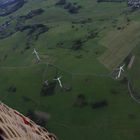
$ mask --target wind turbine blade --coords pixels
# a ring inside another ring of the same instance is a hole
[[[121,71],[120,69],[118,76],[118,78],[120,78],[121,72]]]
[[[62,85],[61,81],[59,81],[60,87],[62,87]]]

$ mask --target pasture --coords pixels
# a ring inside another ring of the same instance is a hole
[[[131,23],[127,25],[123,26],[123,29],[117,30],[117,29],[110,32],[101,40],[101,44],[103,44],[107,49],[99,58],[100,62],[104,64],[109,70],[112,70],[116,68],[129,54],[133,49],[139,42],[140,33],[139,31],[140,27],[140,23],[138,22]]]
[[[139,109],[140,105],[135,102],[129,95],[127,85],[122,79],[118,80],[114,80],[110,75],[111,71],[123,62],[124,58],[131,52],[136,56],[134,65],[126,74],[132,78],[135,84],[135,89],[139,91],[139,77],[137,76],[139,72],[139,45],[138,47],[140,32],[139,33],[140,25],[138,15],[139,11],[131,12],[126,15],[127,6],[125,2],[119,3],[114,3],[108,2],[98,3],[94,0],[88,0],[84,1],[80,0],[66,0],[76,6],[81,6],[77,14],[73,14],[69,13],[68,9],[64,9],[64,5],[56,5],[57,0],[27,0],[27,3],[20,9],[12,14],[11,14],[14,18],[14,24],[11,24],[9,31],[14,31],[15,33],[8,37],[0,40],[0,100],[11,107],[16,109],[25,115],[27,115],[30,110],[34,111],[45,112],[50,115],[50,116],[45,125],[47,129],[55,134],[61,140],[100,140],[104,139],[111,140],[138,140],[140,137],[139,129],[140,117]],[[23,27],[30,27],[31,29],[20,31],[16,31],[15,28],[19,22],[19,16],[24,16],[30,12],[30,11],[41,7],[44,11],[41,15],[35,16],[33,18],[24,20],[22,24]],[[43,25],[50,29],[44,33],[40,33],[37,39],[34,39],[36,34],[41,30],[34,32],[31,27],[36,24]],[[53,85],[53,89],[49,89],[51,93],[41,93],[46,79],[49,83]],[[58,76],[62,76],[62,83],[64,87],[60,88],[59,84],[52,80]],[[35,55],[31,53],[35,47],[41,59],[41,62],[37,63]],[[2,24],[9,19],[9,15],[5,17],[0,17],[0,24]],[[101,102],[105,102],[106,106],[94,108],[92,107]],[[116,29],[121,26],[125,26],[124,30],[118,30]],[[128,26],[127,24],[126,17],[130,19]],[[82,96],[83,100],[78,100]]]

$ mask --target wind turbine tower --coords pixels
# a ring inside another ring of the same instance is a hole
[[[38,53],[34,47],[33,55],[34,54],[35,54],[38,61],[40,61],[41,60],[38,54]]]

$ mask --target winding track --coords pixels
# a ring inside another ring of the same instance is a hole
[[[7,69],[11,70],[18,69],[25,69],[37,66],[37,65],[41,65],[46,64],[48,66],[53,67],[67,73],[71,75],[76,76],[77,75],[78,76],[82,76],[87,75],[91,76],[106,77],[111,77],[111,73],[105,74],[90,73],[79,73],[71,72],[67,70],[62,69],[61,67],[53,64],[49,64],[44,62],[45,63],[40,63],[36,65],[37,64],[33,64],[26,66],[0,66],[0,69]]]
[[[53,67],[69,74],[73,76],[80,76],[84,75],[102,77],[108,77],[112,78],[112,73],[105,74],[89,73],[74,73],[63,69],[59,66],[52,64],[50,64],[43,62],[41,63],[40,63],[36,65],[37,64],[33,64],[26,66],[16,66],[12,67],[11,65],[11,67],[7,66],[0,66],[0,69],[7,69],[11,70],[18,69],[25,69],[33,67],[40,65],[43,65],[44,64],[48,66]],[[130,96],[135,102],[140,104],[140,102],[133,94],[133,89],[131,88],[133,88],[131,83],[129,79],[128,82],[128,90],[130,94]],[[54,122],[54,123],[63,127],[66,129],[69,129],[69,125],[68,124],[64,122],[61,122],[57,121],[59,122]],[[42,83],[43,83],[45,79],[45,75],[48,67],[46,67],[43,72],[42,77]],[[34,102],[36,106],[35,108],[38,108],[40,105],[41,101],[38,102],[34,100],[32,101]],[[4,97],[5,99],[8,95],[8,94]]]
[[[11,70],[18,69],[25,69],[37,66],[38,65],[42,65],[44,64],[48,66],[53,67],[69,74],[73,76],[87,76],[85,75],[90,76],[104,77],[108,77],[112,78],[112,73],[105,74],[89,73],[74,73],[67,70],[62,69],[61,67],[56,65],[43,62],[41,63],[40,63],[36,65],[37,64],[33,64],[26,66],[13,66],[15,67],[11,66],[12,67],[6,66],[0,66],[0,69],[7,69]],[[128,85],[128,89],[130,96],[135,102],[140,104],[140,100],[139,100],[134,96],[133,92],[133,88],[130,80],[128,80],[127,87]],[[43,74],[42,75],[42,83],[43,83],[45,79],[45,75],[48,67],[47,66],[44,70]],[[40,103],[36,103],[39,104],[36,106],[39,106]],[[8,95],[4,97],[5,99]]]
[[[134,95],[132,89],[133,91],[132,87],[133,88],[131,83],[129,79],[128,82],[128,89],[130,96],[135,102],[140,103],[140,102]]]
[[[105,74],[90,73],[74,73],[67,70],[62,69],[61,67],[56,65],[43,62],[40,62],[42,63],[28,65],[22,66],[0,66],[0,69],[6,69],[10,70],[21,69],[26,69],[38,66],[39,65],[45,65],[51,67],[53,67],[57,69],[67,73],[71,75],[72,76],[90,76],[105,77],[110,77],[111,79],[111,73]],[[46,67],[43,72],[42,77],[42,83],[43,83],[45,79],[45,75],[48,67]],[[37,105],[36,106],[36,108],[40,106],[40,101],[38,102],[34,100],[33,103],[34,101]],[[2,101],[9,96],[8,95],[7,93],[2,100],[1,98],[1,102]]]

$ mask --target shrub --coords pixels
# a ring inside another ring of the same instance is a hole
[[[80,108],[84,107],[88,104],[86,100],[86,98],[83,94],[79,94],[76,98],[75,102],[74,103],[75,108],[76,107],[80,107]]]
[[[103,101],[95,102],[96,103],[91,103],[91,107],[94,109],[101,108],[107,106],[108,106],[108,102],[105,100],[101,100]]]
[[[50,82],[49,85],[44,84],[41,90],[41,95],[44,96],[49,95],[53,95],[54,93],[55,88],[56,86],[56,82],[54,81],[55,82]]]

